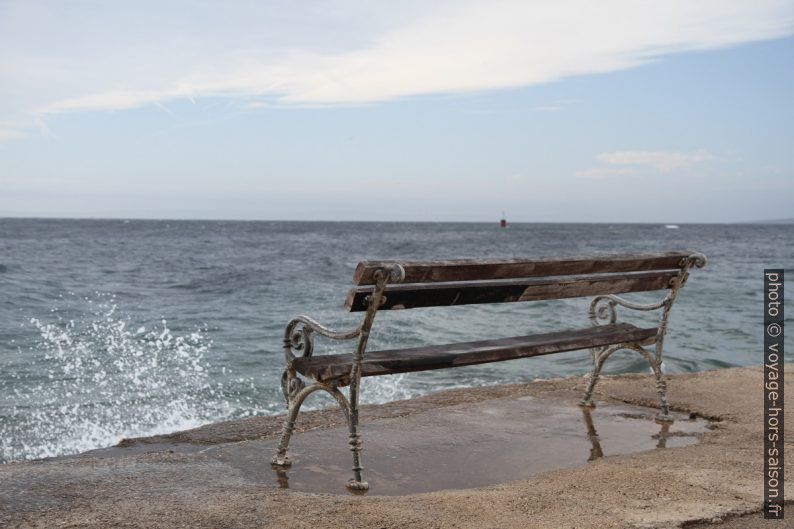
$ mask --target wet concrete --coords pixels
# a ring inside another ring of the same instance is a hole
[[[450,390],[405,401],[362,407],[366,473],[373,489],[364,497],[348,495],[344,486],[351,462],[339,408],[301,413],[293,446],[296,465],[281,479],[268,465],[284,416],[257,417],[207,425],[192,430],[121,442],[120,446],[75,457],[0,465],[0,527],[136,527],[183,527],[215,529],[219,527],[317,528],[350,526],[395,529],[560,528],[618,528],[739,527],[789,527],[790,521],[764,521],[758,513],[763,504],[758,455],[758,434],[764,412],[752,397],[763,384],[763,366],[670,375],[671,405],[681,412],[668,432],[651,420],[657,403],[652,377],[645,375],[605,376],[597,388],[598,408],[591,414],[592,429],[576,403],[587,381],[580,377],[539,381],[529,383]],[[785,364],[789,388],[794,395],[794,364]],[[453,489],[406,495],[400,490],[427,490],[448,485]],[[792,410],[787,410],[785,424],[794,425]],[[787,461],[786,473],[794,476],[794,463]],[[715,422],[689,421],[690,414]],[[285,476],[292,489],[281,489]]]
[[[673,424],[655,422],[655,409],[607,402],[596,408],[581,408],[576,399],[522,397],[494,399],[475,404],[448,406],[411,415],[373,420],[363,424],[365,478],[372,487],[367,494],[398,495],[483,486],[518,480],[551,470],[578,466],[603,457],[657,449],[681,447],[697,442],[697,434],[709,430],[710,422],[675,412]],[[344,494],[349,492],[345,486],[352,474],[347,427],[331,427],[300,433],[293,436],[289,452],[294,464],[290,469],[271,468],[270,459],[277,445],[278,438],[206,446],[174,442],[135,443],[91,451],[62,459],[81,458],[104,459],[160,452],[200,455],[237,470],[249,480],[270,486],[306,492]]]
[[[547,471],[578,466],[599,458],[648,450],[679,447],[697,442],[697,434],[707,430],[710,423],[684,414],[674,414],[675,423],[656,423],[653,410],[629,405],[605,404],[595,409],[581,408],[575,402],[543,400],[530,396],[511,399],[497,399],[472,405],[447,407],[410,416],[382,419],[367,423],[363,428],[365,478],[371,485],[369,494],[397,495],[482,486],[523,479]],[[345,485],[351,474],[351,456],[346,428],[338,427],[307,432],[294,436],[289,451],[295,464],[288,470],[270,469],[269,460],[277,441],[239,443],[209,448],[201,452],[238,469],[249,479],[261,480],[268,475],[274,486],[307,492],[347,493]]]

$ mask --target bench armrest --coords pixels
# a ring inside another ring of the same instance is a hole
[[[617,320],[616,306],[620,305],[629,309],[643,311],[649,311],[663,309],[661,316],[656,338],[656,355],[660,360],[664,336],[667,330],[669,312],[677,296],[678,291],[685,283],[692,267],[702,268],[706,265],[707,259],[703,254],[695,252],[682,260],[680,264],[680,272],[671,280],[670,289],[666,296],[658,302],[645,304],[633,302],[614,294],[609,294],[596,296],[591,302],[588,315],[592,325],[614,324]]]
[[[335,330],[321,324],[312,318],[305,315],[300,315],[291,319],[286,326],[284,334],[283,345],[286,361],[289,366],[295,358],[297,352],[300,356],[307,357],[312,355],[314,343],[313,334],[316,333],[331,339],[340,340],[345,340],[357,337],[361,334],[362,328],[361,324],[353,328],[345,330]]]
[[[663,299],[655,303],[643,304],[630,301],[614,294],[599,295],[592,299],[589,309],[589,319],[593,325],[612,324],[616,323],[617,316],[616,311],[616,304],[633,310],[648,311],[664,308],[666,314],[676,297],[678,291],[686,281],[691,267],[703,268],[708,261],[703,254],[695,252],[681,262],[681,269],[677,277],[672,278],[671,289]]]
[[[591,302],[588,314],[590,320],[593,325],[612,324],[616,323],[617,317],[615,306],[619,305],[630,309],[644,311],[656,310],[665,306],[670,298],[669,294],[663,299],[655,303],[643,304],[632,302],[613,294],[596,296]]]

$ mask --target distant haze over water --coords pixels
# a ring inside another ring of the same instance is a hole
[[[666,347],[665,369],[672,373],[761,363],[762,269],[788,267],[794,262],[794,233],[789,226],[768,224],[680,225],[678,230],[650,224],[513,224],[503,230],[496,224],[93,220],[0,219],[0,462],[67,454],[116,443],[123,437],[147,435],[191,427],[213,421],[284,411],[279,379],[284,363],[281,348],[283,326],[291,316],[305,313],[335,327],[353,326],[361,315],[346,314],[341,307],[356,263],[363,259],[570,255],[597,252],[619,253],[694,249],[709,256],[707,268],[694,270],[673,309]],[[588,326],[586,299],[387,312],[378,315],[369,349],[482,339]],[[557,355],[456,369],[364,379],[363,402],[382,402],[454,387],[522,381],[588,373],[591,361],[587,350]],[[620,352],[607,363],[607,372],[648,372],[648,366],[637,353]],[[315,354],[350,351],[353,342],[326,342],[318,338]],[[652,316],[619,309],[619,319],[655,325]],[[662,292],[625,296],[642,302],[660,299]],[[308,403],[321,407],[329,402],[313,396]]]

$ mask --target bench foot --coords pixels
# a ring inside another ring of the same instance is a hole
[[[300,406],[291,406],[288,410],[279,444],[276,453],[271,460],[271,465],[279,467],[288,467],[292,465],[292,461],[287,455],[287,450],[295,425],[295,420]]]
[[[656,388],[660,403],[660,411],[656,418],[657,422],[673,422],[674,420],[669,411],[669,404],[667,398],[667,385],[661,367],[661,362],[652,365],[656,379]]]
[[[277,453],[271,460],[271,465],[275,467],[287,468],[292,466],[293,462],[289,457],[285,456],[279,456]]]
[[[353,417],[350,425],[351,431],[349,441],[350,449],[353,454],[353,477],[349,480],[347,485],[350,490],[367,490],[369,486],[367,482],[363,480],[363,472],[364,468],[361,462],[361,458],[362,444],[360,434],[358,433],[357,416],[357,410]]]
[[[661,423],[670,423],[674,422],[674,418],[668,413],[663,413],[661,412],[656,415],[655,420],[656,422]]]
[[[353,491],[366,491],[370,488],[368,482],[364,481],[358,481],[352,478],[347,482],[347,488]]]

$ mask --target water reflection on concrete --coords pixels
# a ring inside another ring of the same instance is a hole
[[[654,420],[655,410],[628,405],[604,404],[593,410],[576,406],[574,402],[520,397],[442,408],[409,416],[376,420],[365,423],[363,429],[365,478],[371,484],[370,494],[392,495],[481,486],[521,479],[546,471],[582,465],[603,457],[647,450],[680,447],[697,442],[697,434],[707,430],[709,422],[674,413],[675,423],[659,423]],[[274,486],[309,492],[346,493],[345,483],[350,476],[351,457],[347,445],[347,432],[344,427],[306,432],[295,436],[291,445],[291,456],[296,463],[289,469],[267,469]],[[252,478],[255,472],[261,480],[269,453],[262,451],[262,445],[240,444],[233,450],[236,454],[226,459]],[[268,448],[276,445],[274,441],[266,443]]]

